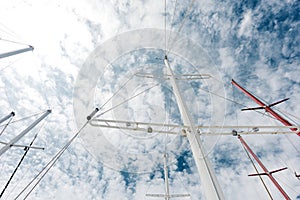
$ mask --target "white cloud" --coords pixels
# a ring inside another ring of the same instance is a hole
[[[250,37],[253,33],[252,29],[253,27],[252,17],[252,13],[249,9],[249,11],[245,13],[242,21],[241,22],[240,27],[238,32],[238,36],[241,37],[241,36]]]
[[[51,106],[53,110],[41,132],[36,144],[47,147],[45,151],[31,150],[27,160],[21,170],[24,174],[23,178],[17,177],[6,194],[11,200],[25,185],[76,131],[72,101],[72,93],[79,68],[96,45],[119,33],[140,28],[164,28],[164,3],[149,1],[98,1],[94,0],[84,1],[4,1],[0,3],[0,22],[14,31],[9,34],[5,33],[6,37],[28,42],[36,47],[34,54],[26,53],[26,57],[30,54],[30,59],[24,59],[1,71],[1,93],[4,94],[0,102],[2,116],[14,108],[20,117]],[[264,20],[273,20],[267,18],[269,13],[277,14],[287,3],[270,1],[265,4],[260,3],[253,9],[245,9],[246,5],[241,5],[242,13],[233,13],[233,8],[239,6],[234,2],[220,2],[203,1],[195,3],[192,9],[193,16],[188,17],[182,32],[209,48],[208,51],[214,62],[218,64],[218,70],[227,74],[226,78],[245,76],[248,82],[242,82],[247,88],[270,102],[285,96],[292,96],[290,102],[277,106],[292,113],[299,113],[299,74],[296,42],[298,36],[294,37],[298,23],[289,21],[277,22],[274,30],[261,31],[260,24]],[[144,199],[145,192],[163,191],[163,182],[159,172],[154,172],[154,179],[149,178],[149,174],[137,174],[135,192],[127,188],[123,177],[120,173],[109,168],[106,163],[101,163],[86,151],[86,147],[81,145],[82,141],[78,139],[67,151],[32,194],[29,199],[121,199]],[[261,137],[255,136],[245,138],[256,152],[263,153],[262,159],[271,170],[286,164],[291,170],[275,175],[293,199],[298,195],[299,187],[298,181],[293,175],[293,169],[299,173],[299,153],[293,146],[299,146],[298,137],[294,135],[280,137],[270,136]],[[267,198],[257,178],[248,178],[247,174],[253,172],[236,138],[230,137],[221,137],[216,145],[235,146],[238,150],[237,165],[218,169],[218,177],[228,199],[244,199]],[[105,135],[120,150],[133,152],[153,149],[167,141],[171,143],[169,151],[173,152],[186,150],[188,145],[181,139],[157,137],[148,143],[136,142],[136,138],[126,137],[116,132],[111,132],[112,136]],[[161,108],[164,100],[161,90],[154,89],[129,104],[149,113],[136,112],[132,108],[128,115],[135,114],[134,118],[138,119],[165,120],[157,110]],[[173,179],[171,186],[173,191],[187,192],[192,194],[192,199],[202,198],[201,184],[197,176],[195,165],[191,163],[191,174],[185,171],[175,172],[176,164],[170,165],[170,174]],[[19,149],[1,157],[1,185],[4,185],[20,156],[23,151]],[[105,77],[99,80],[99,92],[106,92],[97,95],[99,99],[110,96],[109,90],[116,90],[123,82],[118,84],[113,80],[116,75],[111,68],[105,68]],[[229,124],[277,124],[258,113],[237,113],[239,119],[229,118]],[[194,98],[193,93],[198,90],[188,90],[186,85],[181,85],[191,108],[200,107],[192,111],[198,113],[201,107],[207,105],[206,101],[197,102],[198,98]],[[139,165],[151,165],[153,171],[161,162],[159,153],[143,156],[146,161],[140,160]],[[175,20],[176,27],[180,26],[180,15],[189,3],[178,2]],[[127,65],[122,68],[128,68],[136,62],[147,61],[147,54],[140,57],[136,54],[129,59]],[[235,91],[236,99],[248,105],[255,104]],[[143,88],[136,80],[127,90]],[[288,31],[278,32],[282,24],[291,26]],[[168,2],[168,7],[172,8],[168,15],[170,21],[174,2]],[[187,48],[195,57],[205,55],[200,53]],[[212,152],[209,156],[213,159],[213,155],[223,155],[219,152]],[[187,68],[181,68],[182,72],[188,72]],[[276,36],[284,33],[283,39]],[[276,193],[275,198],[281,198],[280,194]],[[148,107],[153,101],[156,106]],[[251,75],[255,75],[255,79],[250,79]],[[29,137],[22,142],[30,141]],[[223,108],[221,103],[217,109]],[[187,190],[182,190],[182,184]],[[274,150],[281,150],[275,154]],[[185,65],[185,61],[179,64]],[[29,161],[32,157],[34,161]]]

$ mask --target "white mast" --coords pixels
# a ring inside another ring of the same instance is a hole
[[[0,120],[0,124],[10,118],[14,116],[15,114],[16,113],[12,112],[10,114],[1,119]]]
[[[0,59],[3,58],[4,58],[15,55],[23,53],[29,51],[33,51],[34,49],[34,47],[30,45],[29,46],[29,47],[17,50],[10,52],[8,52],[0,54]]]
[[[180,112],[184,125],[190,127],[190,131],[187,131],[187,137],[189,141],[193,155],[203,187],[204,188],[205,196],[210,200],[220,200],[225,198],[217,180],[210,163],[207,157],[199,136],[197,133],[190,114],[187,109],[185,102],[184,102],[180,92],[172,70],[169,64],[167,56],[165,56],[164,62],[167,68],[168,74],[170,74],[170,80]]]
[[[18,135],[15,137],[3,147],[0,150],[0,156],[4,153],[10,148],[17,142],[27,133],[32,129],[48,115],[51,113],[51,110],[47,110],[47,112],[46,112],[40,117],[35,121],[28,127],[24,130]]]
[[[165,185],[165,189],[166,195],[165,200],[169,200],[170,199],[169,196],[170,196],[169,189],[169,183],[168,176],[167,161],[167,156],[165,152],[164,157],[164,169]]]

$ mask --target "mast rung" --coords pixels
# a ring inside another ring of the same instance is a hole
[[[16,147],[27,148],[38,149],[43,150],[46,148],[42,147],[32,146],[24,145],[12,144],[11,147]],[[0,145],[1,144],[7,145],[8,143],[0,141]]]
[[[281,169],[266,172],[253,174],[249,174],[248,176],[257,176],[268,175],[282,171],[287,169],[289,168],[285,167],[283,168],[279,168]]]
[[[90,125],[105,128],[110,128],[126,130],[138,131],[152,133],[176,134],[175,135],[181,134],[182,136],[186,136],[186,133],[191,129],[187,126],[182,126],[174,124],[150,123],[119,120],[101,119],[93,119],[90,121]],[[236,131],[236,133],[241,135],[258,134],[293,134],[294,132],[285,129],[294,128],[299,129],[299,126],[240,126],[196,126],[197,133],[201,135],[213,136],[220,135],[232,135],[233,133],[232,128],[245,129],[248,130],[244,130]],[[271,128],[282,128],[283,130],[274,131],[270,131],[266,130]],[[229,131],[227,132],[222,131],[224,129],[229,129]],[[222,130],[219,133],[218,130],[218,129]],[[259,129],[265,129],[262,131]]]
[[[178,75],[174,75],[174,78],[177,80],[192,80],[207,79],[211,78],[211,75],[207,74],[180,74]],[[164,75],[159,76],[149,73],[136,73],[135,75],[139,77],[149,78],[164,79],[170,79],[171,75],[167,74],[162,74]]]
[[[186,197],[190,197],[192,195],[188,194],[172,194],[168,195],[164,194],[146,194],[147,197],[162,197],[167,198],[165,197],[172,198]]]
[[[147,197],[164,197],[167,195],[163,194],[146,194]]]
[[[115,120],[109,119],[96,119],[98,118],[90,120],[90,124],[93,126],[97,126],[102,124],[100,123],[110,124],[108,123],[122,124],[128,127],[131,126],[137,126],[141,125],[154,126],[168,128],[190,128],[187,126],[185,126],[177,124],[173,124],[153,123],[151,121],[151,123],[136,121]],[[260,129],[274,129],[278,128],[285,129],[291,129],[291,128],[300,130],[300,126],[253,126],[228,126],[224,126],[213,125],[209,126],[195,126],[195,128],[200,129],[249,129],[253,130],[257,128]]]
[[[157,130],[150,127],[145,128],[135,127],[123,127],[111,125],[107,125],[103,124],[101,125],[96,125],[98,127],[109,128],[125,130],[140,131],[140,132],[155,133],[153,132],[157,133],[172,134],[177,135],[180,133],[178,132],[170,131],[166,130],[168,131],[161,130]],[[93,126],[95,126],[94,124],[90,123]]]

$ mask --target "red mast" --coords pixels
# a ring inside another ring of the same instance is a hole
[[[267,105],[261,101],[245,89],[242,87],[232,79],[232,81],[231,83],[243,92],[258,104],[258,105],[262,107],[260,107],[245,109],[242,110],[251,110],[260,109],[264,109],[272,115],[278,120],[284,124],[286,126],[294,126],[290,122],[285,119],[271,108],[271,107],[284,101],[288,100],[289,99],[285,99],[274,103],[269,105]],[[296,128],[289,128],[293,131],[297,131],[296,133],[299,137],[300,135],[300,131]]]
[[[268,176],[273,183],[276,187],[279,190],[286,200],[290,200],[290,198],[283,189],[272,175],[274,173],[287,169],[287,167],[272,171],[268,171],[268,170],[259,159],[256,155],[247,144],[239,134],[238,137],[238,138],[242,144],[253,157],[257,162],[263,170],[264,172],[265,173],[253,174],[248,175],[251,176],[264,175]]]

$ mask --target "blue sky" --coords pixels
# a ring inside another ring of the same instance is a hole
[[[2,116],[13,110],[17,113],[15,120],[51,108],[53,112],[42,127],[35,145],[45,147],[45,151],[31,150],[3,199],[13,199],[21,190],[78,129],[78,114],[74,113],[74,95],[79,74],[95,53],[115,38],[121,38],[123,34],[146,28],[164,30],[164,2],[136,1],[98,1],[94,0],[80,1],[33,1],[16,0],[0,2],[0,38],[12,40],[33,45],[35,50],[12,59],[6,59],[1,66],[0,90],[3,96],[0,102]],[[186,20],[180,31],[182,36],[188,38],[201,47],[193,52],[187,45],[178,51],[175,44],[174,52],[169,54],[176,72],[210,72],[225,88],[217,92],[248,106],[255,106],[254,102],[230,85],[232,78],[269,103],[288,97],[290,100],[278,106],[279,109],[297,116],[300,110],[297,104],[300,100],[299,66],[300,62],[299,2],[291,0],[281,1],[202,1],[197,0],[193,4]],[[101,152],[96,156],[90,148],[94,138],[89,138],[89,144],[83,136],[73,143],[32,193],[29,199],[146,199],[145,193],[163,192],[162,154],[165,144],[171,157],[169,167],[172,192],[191,193],[191,199],[205,199],[195,165],[185,138],[160,135],[150,136],[143,133],[139,138],[132,133],[111,131],[109,138],[102,129],[99,134],[105,139],[101,144],[110,143],[115,149],[98,148]],[[238,140],[230,136],[211,138],[203,137],[209,157],[214,165],[220,183],[227,199],[267,199],[266,193],[258,179],[246,176],[254,171]],[[155,87],[112,113],[107,113],[106,117],[115,118],[119,117],[156,122],[180,123],[177,109],[173,104],[174,96],[167,97],[171,88],[167,80],[151,80],[134,77],[107,107],[114,105],[125,96],[129,96],[145,89],[146,85],[160,83],[160,87]],[[202,89],[208,89],[212,83],[208,80],[200,83],[180,83],[184,96],[197,124],[223,123],[229,125],[276,125],[280,124],[263,115],[253,112],[240,112],[241,106],[228,102],[224,106],[220,98],[205,93]],[[94,78],[98,85],[92,95],[95,100],[94,105],[100,104],[127,81],[129,76],[138,71],[164,73],[162,58],[158,58],[164,47],[158,40],[152,42],[157,49],[140,49],[120,55],[112,49],[105,50],[111,55],[119,55],[108,61],[109,65],[100,67],[102,76]],[[300,172],[299,153],[299,139],[296,135],[272,136],[245,136],[245,139],[270,170],[286,166],[290,169],[274,175],[293,200],[300,195],[299,181],[293,175],[294,171]],[[174,10],[175,1],[167,1],[167,29],[175,32],[180,28],[183,17],[189,10],[190,2],[178,2]],[[5,184],[20,157],[21,149],[12,149],[1,158],[0,186]],[[22,121],[11,126],[0,139],[6,141],[22,130],[31,121]],[[25,46],[0,40],[1,52],[12,48]],[[266,179],[268,185],[275,199],[281,199],[280,195]],[[21,143],[28,143],[39,129],[35,129]],[[116,161],[112,151],[122,152]],[[129,41],[120,47],[128,47],[135,42]],[[203,56],[202,63],[191,65],[200,59],[199,55]],[[195,58],[189,62],[184,52]],[[150,173],[137,173],[136,169],[141,169]],[[146,41],[151,37],[145,33],[143,40]],[[134,173],[119,172],[120,168]],[[293,118],[294,122],[299,123],[299,118]],[[82,118],[89,111],[83,111]],[[209,62],[209,69],[204,63]],[[130,169],[131,164],[137,168]],[[110,164],[119,161],[114,165]]]

